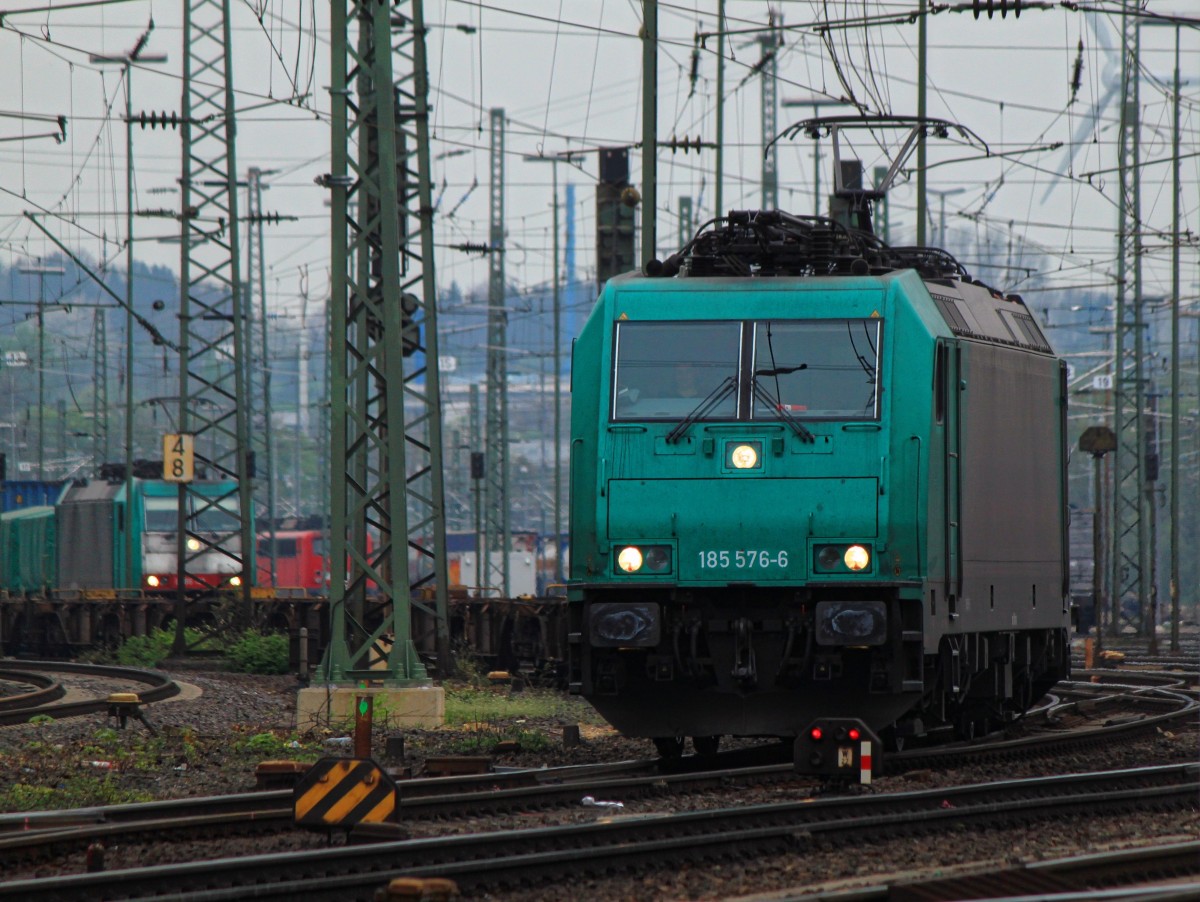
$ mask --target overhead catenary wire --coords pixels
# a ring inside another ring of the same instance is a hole
[[[584,128],[570,131],[554,128],[558,113],[554,111],[543,112],[540,107],[535,115],[518,116],[514,118],[509,134],[514,137],[525,134],[532,136],[542,134],[544,142],[560,140],[581,143],[591,137],[593,147],[601,143],[609,136],[597,135],[595,126],[600,120],[590,115],[584,118]],[[540,27],[544,24],[548,32],[563,35],[578,29],[582,33],[590,33],[598,22],[612,34],[606,35],[598,33],[596,38],[597,46],[618,34],[622,40],[631,40],[634,34],[628,29],[613,28],[610,20],[615,18],[615,9],[609,5],[598,5],[592,8],[598,10],[599,18],[590,22],[586,21],[587,16],[571,15],[572,7],[566,7],[569,21],[564,21],[562,16],[555,18],[552,10],[543,24],[526,18],[521,20]],[[445,8],[450,11],[457,7],[469,12],[471,16],[479,18],[486,14],[489,29],[493,37],[501,32],[494,22],[501,18],[513,18],[507,10],[498,10],[496,5],[466,3],[462,4],[447,4]],[[443,94],[441,104],[435,105],[443,124],[438,128],[437,141],[456,140],[460,126],[449,114],[454,91]],[[687,177],[697,178],[702,177],[707,167],[693,164],[690,160],[678,157],[671,162],[671,166],[676,172],[680,191],[685,186]],[[694,21],[696,4],[665,4],[666,8],[675,9],[681,14],[686,13],[690,19],[688,27],[689,42],[680,42],[680,49],[686,46],[688,55],[691,51],[691,39],[695,32]],[[470,231],[478,226],[479,218],[470,216],[469,205],[458,210],[455,218],[460,221],[459,231],[465,239],[471,237]],[[1022,184],[1015,174],[1025,170],[1032,175],[1040,174],[1040,169],[1014,166],[1010,169],[1006,184],[1009,188]],[[748,139],[730,143],[745,149],[747,164],[753,163],[755,140]],[[284,23],[278,18],[272,19],[270,14],[279,12],[271,9],[271,4],[255,2],[255,6],[268,12],[268,21],[274,21],[276,26],[271,32],[277,36],[279,28],[284,28]],[[482,80],[471,79],[481,87],[481,96],[472,107],[477,113],[487,106],[482,101]],[[890,72],[887,81],[890,86],[902,86],[905,80],[896,78],[898,72]],[[1038,104],[1015,104],[1006,99],[1006,109],[1014,111]],[[444,16],[440,26],[445,30],[454,26],[449,16]],[[561,105],[563,92],[556,86],[552,99]],[[748,192],[752,188],[753,180],[748,176],[740,180]],[[1018,222],[1037,220],[1036,216],[1021,215],[1015,218]],[[703,111],[697,110],[693,122],[703,122]],[[813,79],[797,79],[796,84],[813,84]],[[585,172],[580,175],[589,181],[595,178],[591,172]],[[305,251],[301,251],[285,262],[290,263],[298,259]],[[746,61],[738,59],[734,64],[748,66],[753,60]],[[898,8],[893,5],[888,7],[874,7],[889,12]],[[457,145],[467,148],[471,145],[471,141],[460,141]],[[713,42],[710,42],[708,53],[710,60],[713,50]],[[595,102],[590,93],[587,102],[589,106]],[[871,45],[875,47],[883,46],[878,42],[872,40]],[[595,59],[604,59],[603,54],[595,54]],[[863,6],[854,11],[860,13],[867,7]],[[469,56],[473,61],[477,56],[472,52]],[[452,187],[455,181],[452,177],[448,181]],[[897,210],[903,210],[904,206],[898,203]],[[761,15],[757,23],[746,23],[761,25]],[[731,26],[737,26],[737,21],[731,21]],[[480,66],[481,70],[483,57],[479,56]],[[672,215],[668,210],[660,215]],[[797,190],[794,181],[791,190]],[[970,91],[961,92],[969,96]],[[464,184],[470,184],[469,177]],[[77,195],[81,188],[75,188]],[[519,29],[510,33],[518,34]],[[612,101],[606,101],[606,107]],[[541,12],[534,8],[534,13]],[[782,190],[788,189],[781,185]]]

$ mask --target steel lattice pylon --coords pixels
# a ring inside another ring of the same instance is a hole
[[[759,64],[762,68],[759,74],[762,124],[762,141],[764,148],[761,171],[764,210],[776,210],[778,206],[777,150],[774,141],[777,135],[777,48],[783,43],[775,27],[774,14],[771,14],[771,32],[759,38],[762,58]]]
[[[1145,330],[1141,273],[1140,169],[1138,59],[1139,33],[1136,16],[1122,13],[1122,103],[1120,111],[1119,164],[1119,221],[1114,373],[1114,429],[1118,438],[1114,461],[1114,497],[1112,539],[1112,615],[1110,622],[1114,631],[1128,624],[1141,634],[1144,624],[1143,607],[1150,600],[1149,529],[1145,508],[1147,433],[1146,420]],[[1135,603],[1130,608],[1122,603],[1129,599]]]
[[[507,312],[505,304],[504,164],[504,110],[492,108],[490,116],[490,207],[487,366],[487,386],[485,512],[486,545],[481,554],[482,567],[477,568],[482,593],[506,597],[510,595],[509,546],[507,374]]]
[[[267,533],[270,539],[266,553],[256,555],[257,568],[256,583],[277,585],[275,534],[276,505],[274,470],[275,466],[271,422],[271,368],[269,360],[268,324],[264,243],[264,223],[267,219],[262,210],[263,170],[253,167],[248,170],[247,213],[247,242],[246,319],[249,326],[246,384],[251,391],[246,398],[247,420],[250,425],[250,445],[255,455],[255,501],[256,521],[267,520],[267,525],[261,531]],[[256,310],[253,302],[256,292],[259,304]]]
[[[202,496],[189,484],[180,484],[179,590],[199,582],[214,590],[220,587],[195,571],[197,558],[215,548],[234,560],[241,582],[242,612],[248,615],[253,568],[245,566],[245,555],[254,553],[254,539],[251,478],[248,466],[244,368],[245,340],[239,254],[232,54],[228,0],[188,0],[185,7],[183,96],[182,100],[181,269],[179,433],[194,434],[196,469],[210,479],[235,480],[229,493],[219,498]],[[228,524],[211,532],[198,533],[192,528],[196,517],[208,515],[208,526]]]
[[[439,667],[445,674],[451,667],[446,609],[446,571],[442,444],[438,369],[424,20],[421,0],[396,3],[334,0],[331,19],[332,172],[326,180],[332,205],[331,388],[331,638],[319,673],[330,683],[382,678],[394,685],[423,681],[427,675],[413,640],[413,611],[431,615]],[[385,658],[387,671],[368,669]]]
[[[100,465],[109,462],[109,433],[107,420],[109,408],[108,397],[108,381],[107,310],[97,309],[94,314],[95,356],[93,367],[93,383],[94,387],[92,419],[93,439],[93,464],[98,471]]]

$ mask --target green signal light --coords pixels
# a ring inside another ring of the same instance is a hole
[[[366,716],[369,706],[367,698],[362,698],[359,702],[359,715]]]

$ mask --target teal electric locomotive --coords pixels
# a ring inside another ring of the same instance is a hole
[[[1065,372],[1023,302],[973,281],[950,255],[932,248],[889,248],[872,235],[825,219],[770,212],[734,212],[706,228],[672,259],[608,281],[575,347],[572,374],[570,685],[625,735],[652,738],[663,755],[679,755],[687,736],[701,753],[714,751],[721,736],[774,736],[794,739],[799,769],[867,777],[881,741],[893,748],[946,727],[966,737],[1013,719],[1069,671],[1065,480]]]
[[[0,515],[0,591],[49,599],[91,590],[125,591],[157,595],[174,592],[178,585],[178,485],[136,475],[127,485],[122,477],[72,481],[60,487],[50,503],[8,511]],[[186,519],[189,592],[216,591],[241,586],[242,574],[236,482],[229,480],[197,480],[192,487],[193,500]]]

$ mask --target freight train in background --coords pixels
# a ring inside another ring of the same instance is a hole
[[[1065,477],[1065,372],[1022,300],[975,282],[951,255],[935,248],[890,248],[870,232],[824,218],[745,210],[710,222],[678,255],[608,281],[574,349],[571,447],[570,685],[626,736],[651,738],[663,756],[679,755],[688,736],[699,753],[714,752],[722,736],[785,737],[793,742],[797,769],[814,773],[869,777],[871,752],[946,735],[970,737],[1011,722],[1070,672]]]
[[[6,592],[49,596],[55,592],[84,592],[132,587],[150,594],[174,593],[179,583],[176,551],[178,486],[158,479],[135,477],[127,485],[123,477],[54,483],[26,483],[5,487],[7,509],[0,517],[0,578]],[[189,563],[190,592],[241,586],[239,523],[235,482],[198,480],[191,487],[192,508],[188,513],[188,551],[199,555]]]
[[[326,594],[330,585],[327,552],[327,526],[319,517],[283,518],[273,530],[269,526],[259,525],[257,565],[258,585]],[[509,553],[510,595],[515,598],[545,597],[557,594],[553,537],[525,530],[512,531]],[[498,588],[481,586],[477,572],[476,533],[451,531],[446,534],[448,581],[451,592],[459,595],[496,596],[501,594]],[[367,533],[368,554],[373,546],[372,534]],[[493,559],[499,560],[499,552],[492,552]]]
[[[0,643],[5,651],[45,651],[119,642],[120,638],[157,625],[144,606],[134,606],[139,623],[129,624],[121,607],[102,605],[104,601],[174,599],[178,593],[177,537],[178,486],[139,474],[126,483],[123,466],[106,466],[100,479],[50,483],[4,483],[5,512],[0,516],[0,594],[6,603],[0,623]],[[187,595],[195,597],[239,589],[242,578],[236,482],[199,479],[191,485],[187,548],[189,554]]]
[[[485,669],[508,671],[544,685],[565,685],[565,614],[562,590],[555,577],[555,544],[552,537],[529,531],[513,531],[509,559],[511,597],[502,597],[498,589],[479,585],[475,532],[447,532],[450,635],[460,661],[475,659]],[[257,569],[259,586],[275,586],[276,600],[295,599],[320,603],[330,591],[326,525],[317,517],[284,520],[276,529],[259,530]],[[428,641],[433,625],[420,611],[414,611],[414,628],[418,649],[423,655],[433,656],[434,648]],[[274,551],[274,579],[270,578],[272,547]],[[372,537],[368,533],[368,550],[372,547]],[[368,582],[368,593],[375,584]]]
[[[172,624],[176,615],[178,486],[151,476],[162,471],[160,461],[137,464],[129,497],[121,465],[107,465],[99,479],[62,482],[15,480],[0,483],[0,654],[72,655]],[[501,599],[474,586],[474,534],[450,534],[450,632],[459,650],[490,669],[519,671],[528,678],[561,682],[565,657],[563,600],[545,595],[553,589],[553,542],[531,533],[514,534],[510,563],[514,598]],[[294,663],[299,663],[299,629],[307,629],[310,662],[319,659],[328,631],[329,564],[327,524],[318,516],[259,525],[253,559],[246,568],[252,577],[252,625],[287,632],[293,638]],[[202,552],[189,564],[189,626],[216,623],[241,596],[242,575],[236,482],[198,480],[191,493],[212,501],[195,507],[189,514],[192,552]],[[419,612],[413,614],[418,650],[432,658],[434,624]]]

